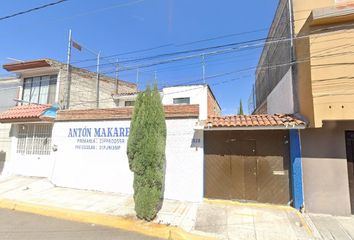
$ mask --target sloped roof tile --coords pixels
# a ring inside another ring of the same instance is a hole
[[[8,122],[15,121],[20,120],[18,121],[33,120],[40,120],[40,117],[43,112],[50,108],[50,105],[21,105],[23,106],[19,106],[13,107],[1,113],[0,114],[0,122]]]
[[[306,123],[303,121],[298,119],[291,115],[283,114],[261,114],[257,115],[245,115],[223,116],[213,116],[208,118],[204,126],[211,128],[244,127],[302,127],[300,126],[306,127]]]

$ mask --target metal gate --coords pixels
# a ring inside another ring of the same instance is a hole
[[[53,164],[53,159],[51,156],[51,144],[52,128],[52,124],[42,123],[31,123],[29,124],[20,124],[16,125],[17,131],[16,138],[17,142],[15,146],[15,150],[12,156],[11,165],[11,170],[13,174],[28,176],[46,177],[50,176],[52,170]]]
[[[204,196],[208,198],[230,199],[252,201],[280,204],[287,204],[290,199],[289,170],[289,147],[287,143],[288,133],[285,131],[275,131],[276,133],[268,131],[231,131],[225,132],[219,131],[205,133],[205,138],[206,144],[205,148],[204,181]]]

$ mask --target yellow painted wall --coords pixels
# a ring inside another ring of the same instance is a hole
[[[315,126],[322,126],[322,120],[347,120],[354,119],[354,28],[347,30],[338,30],[327,33],[312,35],[310,39],[311,49],[311,81],[314,106]]]
[[[338,22],[335,24],[323,26],[311,26],[311,18],[310,16],[312,9],[339,6],[334,0],[293,0],[294,22],[296,40],[295,41],[296,57],[298,62],[297,67],[297,85],[299,101],[299,108],[300,112],[309,122],[311,127],[322,127],[322,120],[343,120],[354,119],[354,40],[354,32],[353,27],[346,29],[332,28],[325,33],[317,31],[325,27],[332,26],[338,26]],[[347,1],[343,4],[351,3],[354,1]],[[354,21],[345,23],[354,23]]]
[[[318,8],[332,7],[337,6],[351,2],[353,2],[353,0],[349,1],[344,1],[343,0],[341,4],[336,4],[336,0],[292,0],[293,4],[294,20],[295,34],[298,34],[301,30],[305,23],[307,19],[310,15],[312,10]]]

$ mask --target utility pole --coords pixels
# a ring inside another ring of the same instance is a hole
[[[96,108],[99,108],[99,97],[100,95],[99,96],[100,86],[100,76],[99,71],[100,71],[99,67],[100,61],[100,52],[98,52],[97,59],[97,72],[96,87]]]
[[[70,104],[70,99],[71,81],[71,69],[70,62],[71,54],[72,36],[72,32],[70,28],[69,33],[68,49],[67,52],[67,83],[66,100],[66,107],[64,108],[68,109]]]
[[[116,59],[116,73],[115,71],[116,75],[115,73],[116,77],[116,94],[118,94],[118,90],[119,84],[118,74],[119,68],[118,59]]]
[[[203,53],[202,58],[202,76],[203,82],[205,85],[205,56]]]
[[[136,84],[138,88],[139,78],[139,68],[137,68],[136,77]]]

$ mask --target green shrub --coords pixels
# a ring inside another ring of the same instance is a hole
[[[166,134],[166,126],[163,107],[156,83],[152,92],[149,85],[145,92],[139,94],[136,100],[135,106],[130,128],[130,132],[128,140],[128,147],[127,152],[130,170],[134,172],[134,192],[135,210],[138,217],[145,220],[150,221],[154,219],[161,205],[163,195],[164,183],[165,156]]]

